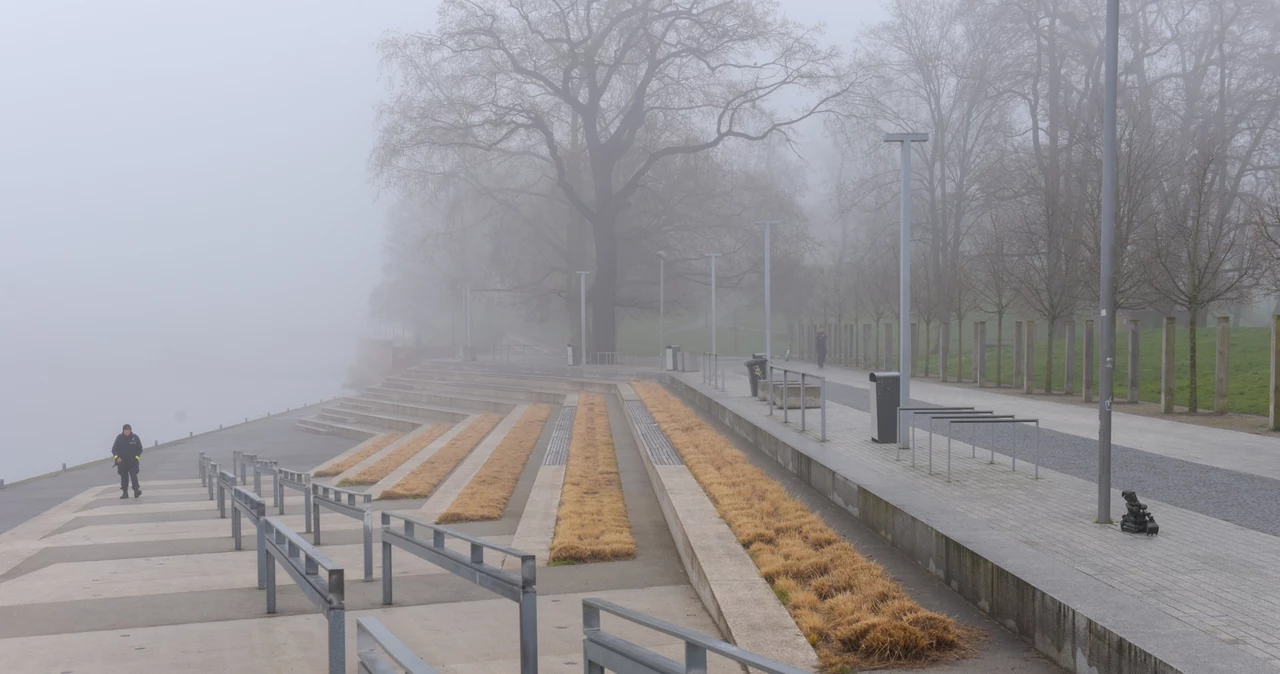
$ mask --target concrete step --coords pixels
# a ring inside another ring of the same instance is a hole
[[[324,413],[349,417],[352,423],[384,430],[392,430],[404,433],[412,431],[423,425],[439,421],[454,423],[471,415],[465,412],[447,412],[425,408],[418,408],[425,411],[412,415],[393,412],[380,409],[373,412],[342,407],[324,409]]]
[[[382,384],[381,391],[388,394],[407,391],[412,392],[434,392],[440,394],[457,394],[470,397],[492,399],[520,403],[535,402],[547,404],[560,404],[567,392],[526,386],[417,379],[400,379],[392,378]]]
[[[475,410],[464,409],[436,404],[421,404],[399,400],[383,400],[362,396],[344,399],[337,406],[344,413],[362,413],[397,416],[416,419],[420,422],[446,421],[455,423],[475,413]]]
[[[295,423],[295,428],[308,432],[325,435],[334,435],[354,440],[360,442],[365,441],[384,430],[355,422],[340,422],[324,419],[319,414],[302,419]]]
[[[504,397],[468,395],[452,391],[430,390],[415,390],[411,391],[389,388],[370,387],[365,393],[365,397],[380,400],[388,400],[430,406],[443,406],[450,408],[481,412],[490,412],[506,414],[525,401]]]

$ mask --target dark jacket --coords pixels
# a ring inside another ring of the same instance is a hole
[[[825,355],[827,351],[827,335],[824,333],[819,333],[816,337],[816,350],[820,353]]]
[[[120,458],[119,467],[136,467],[138,464],[143,451],[143,445],[137,433],[126,436],[122,433],[115,440],[112,449],[112,455]]]

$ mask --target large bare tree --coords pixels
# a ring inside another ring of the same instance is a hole
[[[590,298],[595,351],[615,351],[619,258],[619,222],[654,167],[666,159],[710,150],[732,140],[756,141],[790,133],[798,122],[826,111],[850,86],[841,73],[838,50],[819,45],[817,30],[784,20],[771,0],[443,0],[436,31],[385,37],[381,48],[392,73],[392,96],[382,109],[382,130],[374,160],[375,173],[390,182],[417,180],[433,155],[465,148],[510,161],[530,160],[544,168],[548,178],[589,226],[595,266]],[[807,94],[806,103],[791,111],[778,110],[787,98]]]

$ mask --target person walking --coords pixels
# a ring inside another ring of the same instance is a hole
[[[141,456],[143,448],[140,438],[132,432],[130,424],[124,424],[121,432],[116,438],[112,448],[116,468],[119,475],[122,492],[121,499],[128,499],[128,490],[131,484],[134,493],[134,498],[139,498],[141,494],[138,477]]]
[[[816,348],[817,360],[819,369],[823,369],[827,353],[827,335],[824,327],[819,327],[816,337]]]

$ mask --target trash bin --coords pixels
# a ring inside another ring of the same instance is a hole
[[[666,359],[665,369],[669,371],[675,371],[679,370],[680,354],[680,347],[677,345],[667,345],[665,352],[665,361]]]
[[[870,394],[870,412],[872,427],[872,441],[878,443],[897,443],[897,419],[900,402],[900,372],[872,372],[869,377],[872,387]]]
[[[758,397],[758,389],[759,383],[765,376],[766,367],[768,362],[763,354],[753,354],[752,359],[747,360],[745,364],[748,372],[751,396]]]

